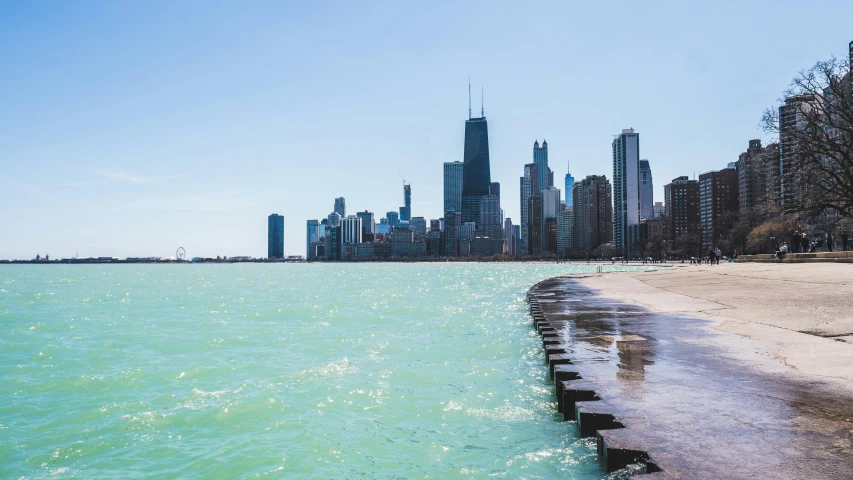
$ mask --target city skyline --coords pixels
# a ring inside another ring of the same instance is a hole
[[[141,6],[116,5],[109,8],[21,5],[0,6],[0,41],[11,47],[0,54],[4,63],[18,67],[0,80],[2,88],[0,201],[12,207],[1,212],[0,258],[33,258],[37,252],[54,258],[93,255],[170,255],[182,245],[190,256],[243,255],[264,256],[264,218],[272,211],[285,216],[285,255],[305,253],[305,219],[327,217],[333,197],[345,197],[355,209],[380,213],[402,205],[398,171],[412,184],[412,216],[442,217],[442,164],[459,160],[468,73],[490,98],[491,179],[504,184],[501,201],[506,217],[520,219],[518,190],[513,184],[535,138],[547,138],[554,177],[562,179],[569,161],[575,178],[609,173],[608,137],[628,124],[644,134],[642,157],[653,161],[656,200],[668,179],[716,170],[738,158],[746,139],[770,140],[756,128],[763,108],[772,107],[796,72],[825,57],[845,55],[850,37],[841,18],[849,18],[853,8],[840,2],[832,19],[785,4],[770,8],[732,3],[693,20],[686,8],[656,5],[628,6],[612,18],[603,7],[548,5],[551,18],[591,18],[568,32],[550,18],[534,28],[515,22],[522,9],[499,5],[484,9],[466,4],[459,13],[482,18],[473,28],[446,21],[460,7],[448,4],[416,12],[423,23],[407,32],[397,28],[370,38],[365,33],[413,14],[409,5],[385,9],[342,5],[325,17],[311,7],[170,6],[170,20],[150,14],[167,3]],[[606,94],[622,84],[608,75],[604,62],[630,41],[635,53],[623,66],[648,73],[631,84],[641,95],[612,99]],[[783,27],[819,18],[826,27],[806,37],[768,39],[753,28],[756,17]],[[669,17],[666,27],[652,33],[635,25],[637,15],[650,20]],[[532,53],[550,60],[548,70],[523,71]],[[372,53],[395,37],[401,38],[401,51]],[[298,34],[317,41],[303,51],[290,47]],[[627,27],[607,35],[595,33],[605,21]],[[446,37],[434,43],[431,30],[447,26]],[[722,25],[744,32],[737,40],[724,35]],[[360,71],[347,59],[366,54]],[[576,75],[581,69],[601,72],[587,80]],[[324,28],[339,29],[339,36],[326,37]],[[353,39],[344,51],[338,52],[343,37]],[[416,57],[401,54],[423,44]],[[506,38],[496,34],[509,28],[516,32]],[[187,31],[185,18],[199,21]],[[52,75],[44,77],[44,65],[51,65]],[[750,81],[733,81],[733,72]],[[146,42],[156,30],[158,42]]]

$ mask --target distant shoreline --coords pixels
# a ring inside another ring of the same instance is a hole
[[[0,260],[0,265],[105,265],[160,264],[172,265],[183,264],[313,264],[333,264],[337,265],[348,264],[433,263],[486,263],[519,264],[529,263],[540,264],[590,264],[636,266],[645,266],[649,265],[662,266],[668,266],[680,263],[680,261],[674,261],[662,263],[645,263],[634,261],[624,263],[598,259],[594,260],[584,260],[572,259],[566,260],[548,259],[500,260],[478,259],[450,260],[446,258],[430,260],[424,258],[408,260],[402,259],[371,261],[318,261],[296,260],[270,260],[266,259],[236,260],[227,259],[219,260],[192,261],[186,260],[127,260],[115,259],[111,260],[83,259],[41,260]]]

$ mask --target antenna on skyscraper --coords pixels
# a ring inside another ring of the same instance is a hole
[[[472,117],[471,96],[471,90],[470,75],[469,77],[468,89],[469,103],[469,121]]]
[[[481,86],[481,117],[484,118],[484,103],[483,86]]]

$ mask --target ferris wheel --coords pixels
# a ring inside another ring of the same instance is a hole
[[[185,261],[186,253],[184,247],[179,247],[176,252],[176,260],[180,262]]]

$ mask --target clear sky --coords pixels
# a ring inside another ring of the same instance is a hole
[[[69,1],[0,1],[0,258],[95,256],[170,256],[182,245],[190,256],[241,255],[266,256],[267,214],[285,215],[285,253],[305,255],[305,220],[327,216],[337,196],[346,197],[348,213],[368,209],[379,217],[403,204],[401,173],[412,185],[413,215],[430,219],[442,216],[442,162],[461,160],[469,74],[478,111],[480,86],[485,87],[485,112],[489,122],[492,180],[501,182],[502,204],[508,217],[519,220],[519,177],[532,157],[532,142],[547,138],[557,186],[561,188],[568,161],[577,180],[591,174],[611,175],[611,136],[630,126],[640,133],[641,157],[651,160],[657,202],[662,200],[663,185],[676,176],[723,168],[744,150],[750,138],[766,138],[757,126],[763,109],[773,105],[796,72],[832,55],[843,56],[853,35],[853,1],[589,2],[359,2]]]

